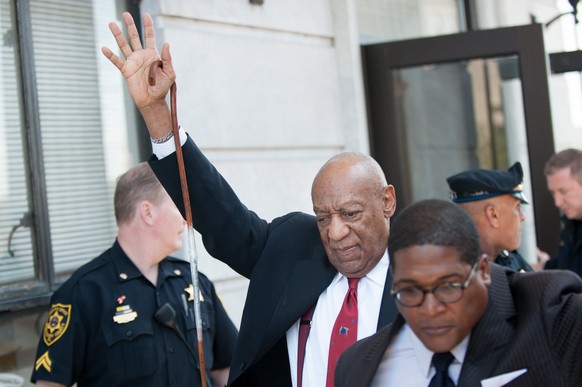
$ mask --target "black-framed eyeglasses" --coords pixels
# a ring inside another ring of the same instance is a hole
[[[476,271],[478,261],[472,267],[468,277],[464,283],[456,282],[452,282],[443,284],[431,289],[422,289],[412,286],[398,290],[392,289],[391,292],[392,297],[400,304],[407,307],[415,307],[423,304],[426,294],[431,293],[440,301],[448,304],[457,302],[463,297],[464,291],[468,286]]]

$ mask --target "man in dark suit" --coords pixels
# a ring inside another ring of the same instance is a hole
[[[582,276],[582,150],[571,148],[557,153],[551,156],[546,163],[544,170],[548,189],[552,195],[555,205],[560,211],[562,229],[560,235],[560,247],[557,255],[545,263],[545,269],[563,269],[570,270]]]
[[[395,302],[388,296],[391,285],[388,269],[387,240],[396,203],[394,187],[388,184],[380,167],[371,157],[355,152],[342,153],[329,160],[319,171],[312,185],[312,198],[315,216],[297,212],[282,216],[269,223],[244,206],[226,182],[182,129],[180,135],[185,163],[194,225],[201,234],[207,251],[250,280],[238,341],[230,371],[229,384],[235,386],[316,386],[333,385],[333,372],[336,362],[330,349],[336,342],[330,339],[335,332],[351,339],[367,337],[391,321],[396,314]],[[126,78],[131,96],[143,115],[153,142],[154,153],[150,165],[179,208],[183,209],[175,154],[173,144],[171,118],[164,98],[175,78],[168,45],[163,45],[161,53],[162,67],[157,69],[157,84],[148,87],[148,70],[159,58],[156,48],[153,21],[148,14],[143,15],[146,47],[142,48],[136,28],[130,15],[125,12],[123,16],[128,31],[129,45],[117,24],[111,23],[110,28],[125,59],[119,57],[106,48],[102,51]],[[336,318],[345,305],[355,305],[347,299],[353,292],[352,281],[359,282],[355,287],[356,297],[367,300],[358,306],[353,328],[344,325],[334,330]]]
[[[579,277],[569,271],[550,271],[517,273],[490,262],[481,252],[478,232],[470,217],[456,205],[442,200],[424,200],[404,210],[394,222],[389,239],[393,285],[392,293],[400,313],[392,324],[347,349],[343,354],[336,369],[336,386],[433,386],[437,378],[445,386],[579,386],[582,379],[582,282]]]

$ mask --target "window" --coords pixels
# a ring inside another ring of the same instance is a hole
[[[137,161],[126,113],[123,81],[115,68],[101,55],[100,46],[114,44],[106,25],[120,15],[114,1],[92,0],[0,0],[0,31],[2,35],[0,60],[0,311],[19,309],[46,303],[51,293],[73,271],[108,248],[114,241],[116,229],[113,213],[112,196],[116,177]]]

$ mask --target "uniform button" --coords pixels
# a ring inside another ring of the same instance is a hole
[[[173,347],[169,347],[168,350],[170,353],[173,353],[174,351]]]
[[[130,330],[126,332],[126,336],[128,337],[132,336],[133,332]]]
[[[243,362],[242,361],[239,367],[240,372],[241,371],[244,370],[245,366],[245,363]]]

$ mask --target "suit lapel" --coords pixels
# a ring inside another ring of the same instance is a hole
[[[387,349],[389,345],[397,334],[398,334],[404,325],[405,321],[402,315],[398,314],[394,320],[394,322],[388,326],[385,327],[379,335],[381,339],[375,342],[375,345],[371,346],[369,351],[364,354],[364,362],[370,364],[373,368],[375,372]]]
[[[368,386],[370,385],[376,374],[379,366],[387,349],[395,337],[400,331],[405,323],[405,321],[402,316],[398,314],[394,320],[394,322],[378,331],[373,337],[372,335],[373,341],[369,338],[363,340],[370,343],[366,345],[367,351],[361,353],[362,357],[361,368],[358,372],[358,378],[357,385]]]
[[[297,260],[290,274],[286,279],[279,301],[273,311],[272,317],[266,329],[264,340],[261,344],[257,358],[259,358],[281,338],[280,333],[285,332],[306,312],[308,308],[316,302],[323,291],[329,286],[337,271],[329,262],[323,250],[316,253],[314,258]],[[378,324],[378,330],[392,322],[398,313],[393,299],[389,293],[392,286],[392,279],[389,269],[384,288]]]
[[[494,368],[515,335],[515,330],[509,319],[515,316],[515,311],[510,290],[506,271],[493,263],[491,269],[492,281],[488,291],[489,301],[487,309],[484,315],[473,329],[459,379],[459,385],[479,385],[480,381],[491,376]]]
[[[312,259],[298,260],[287,279],[277,305],[273,311],[272,318],[267,328],[264,342],[261,343],[259,357],[281,339],[280,332],[286,332],[307,310],[312,305],[317,301],[319,296],[330,284],[337,271],[328,261],[324,253],[321,259]]]
[[[397,315],[398,311],[396,307],[395,302],[390,293],[392,286],[392,278],[390,270],[388,270],[385,283],[380,309],[380,313],[377,328],[378,331],[383,327],[391,323]]]

